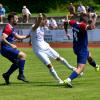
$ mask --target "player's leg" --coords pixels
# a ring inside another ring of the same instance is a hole
[[[8,57],[8,55],[4,55],[4,57],[5,57],[10,61],[13,63],[9,69],[8,69],[6,73],[10,76],[18,67],[16,63],[17,61],[17,59],[14,59],[13,56],[9,55]]]
[[[59,61],[69,69],[73,71],[75,71],[77,68],[70,65],[67,60],[62,57],[59,57],[55,60]],[[81,71],[80,76],[83,76],[83,72],[82,73]]]
[[[72,88],[72,84],[71,81],[79,76],[81,72],[83,72],[85,65],[86,64],[78,64],[77,69],[71,73],[69,77],[65,80],[64,81],[65,85],[66,85],[71,88]]]
[[[58,75],[51,63],[49,64],[47,64],[47,66],[49,70],[53,77],[57,80],[59,84],[63,84],[63,82]]]
[[[66,85],[71,88],[72,88],[72,86],[71,81],[79,76],[80,73],[83,72],[87,59],[87,55],[81,54],[83,55],[77,55],[77,69],[71,73],[69,77],[65,80],[64,81],[65,85]]]
[[[73,71],[73,70],[77,69],[76,68],[70,65],[67,60],[62,57],[57,57],[56,60],[59,61],[69,69]]]
[[[92,58],[90,51],[89,53],[89,57],[87,59],[89,64],[93,67],[94,67],[96,71],[99,71],[100,67],[97,63],[96,65],[96,61]]]
[[[8,52],[9,54],[8,55],[8,59],[11,59],[9,60],[11,61],[15,64],[16,64],[17,67],[18,65],[19,71],[18,79],[24,81],[25,80],[24,73],[24,67],[25,63],[26,55],[25,53],[18,51],[20,50],[14,49],[9,47]],[[9,56],[12,57],[10,58],[9,57]],[[14,58],[15,61],[13,61]],[[13,67],[14,67],[14,66],[13,65]]]
[[[9,79],[10,75],[19,67],[16,65],[16,61],[14,52],[16,52],[20,52],[18,50],[14,50],[14,51],[13,53],[12,50],[13,52],[12,48],[8,47],[7,48],[6,46],[2,48],[1,53],[3,56],[13,63],[9,69],[4,73],[2,75],[5,80],[6,84],[9,84]]]
[[[59,61],[65,66],[69,69],[73,71],[74,69],[75,71],[75,67],[71,66],[66,59],[65,59],[58,54],[60,53],[57,53],[54,49],[50,47],[47,53],[50,57],[57,60],[58,61]]]
[[[24,72],[24,67],[26,59],[26,54],[25,53],[20,51],[18,54],[18,56],[19,60],[18,60],[17,64],[19,67],[19,74],[17,78],[20,80],[24,81],[25,82],[29,82],[25,79]]]
[[[9,81],[10,75],[19,67],[15,64],[10,65],[12,66],[7,70],[8,71],[2,74],[2,75],[6,83],[7,84],[11,83]]]
[[[56,72],[52,64],[51,65],[51,61],[49,59],[47,54],[43,52],[37,52],[36,54],[42,62],[46,65],[50,72],[53,77],[60,83],[62,82],[62,81]]]
[[[26,56],[24,53],[22,53],[19,51],[20,50],[14,49],[8,46],[8,47],[4,47],[3,49],[5,50],[2,50],[3,52],[2,53],[3,56],[5,56],[7,59],[9,59],[14,65],[13,65],[8,69],[8,71],[6,72],[7,74],[6,75],[8,75],[9,78],[11,74],[13,73],[16,69],[19,68],[19,75],[18,76],[20,80],[22,80],[22,81],[26,81],[24,76],[24,64],[25,64],[25,56]],[[20,77],[19,76],[20,76]]]

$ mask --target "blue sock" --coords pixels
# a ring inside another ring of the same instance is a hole
[[[24,70],[25,60],[19,60],[18,64],[19,66],[19,74],[24,74]]]
[[[96,67],[96,63],[95,60],[91,60],[93,61],[89,62],[90,65],[94,67]]]
[[[78,77],[78,73],[74,71],[73,71],[69,77],[71,80],[76,79],[74,78]]]
[[[18,67],[16,64],[12,64],[8,71],[5,73],[10,76]]]

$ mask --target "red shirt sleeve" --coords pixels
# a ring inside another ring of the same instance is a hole
[[[82,23],[79,24],[80,29],[84,30],[82,31],[86,30],[86,26],[88,26],[86,24],[82,22]]]
[[[76,20],[70,20],[69,22],[70,26],[73,26],[76,22]]]
[[[3,32],[4,33],[8,35],[10,35],[12,33],[12,29],[10,25],[8,24],[7,24],[4,29]]]

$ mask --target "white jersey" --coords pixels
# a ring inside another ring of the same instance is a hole
[[[47,65],[51,63],[51,60],[50,62],[49,57],[55,59],[59,57],[59,55],[54,49],[50,47],[48,43],[44,41],[44,34],[46,29],[44,28],[46,27],[39,27],[33,32],[31,29],[31,35],[32,47],[35,53],[43,63]]]
[[[44,41],[44,34],[45,30],[44,27],[39,27],[34,31],[31,30],[31,36],[32,46],[35,51],[43,50],[47,50],[49,46],[49,44],[48,43]]]

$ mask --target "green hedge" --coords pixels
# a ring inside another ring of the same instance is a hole
[[[98,10],[100,9],[100,5],[99,7],[100,3],[100,0],[0,0],[0,1],[4,6],[5,7],[7,12],[11,11],[15,11],[21,13],[21,12],[23,5],[26,5],[32,13],[43,12],[47,13],[47,12],[55,10],[53,11],[57,10],[56,9],[60,11],[67,11],[67,7],[71,1],[72,2],[73,2],[76,7],[78,5],[80,1],[85,5],[91,5]]]

